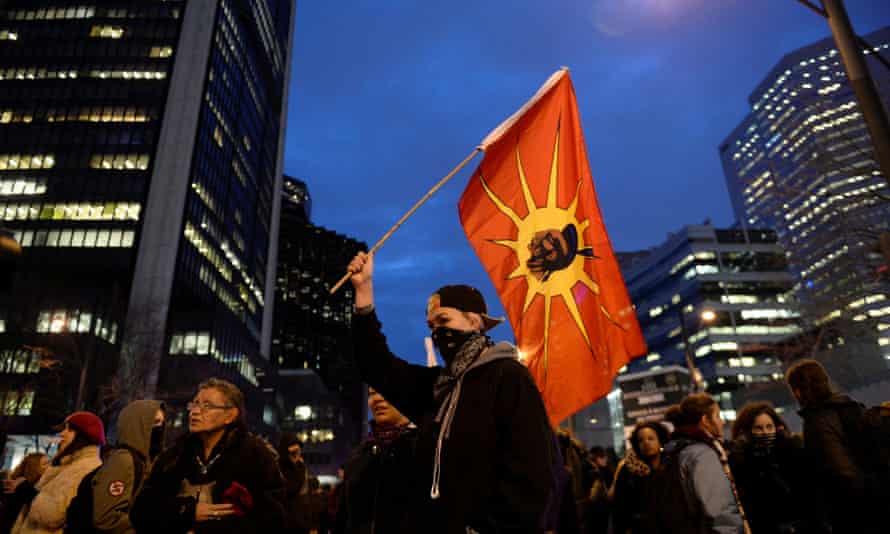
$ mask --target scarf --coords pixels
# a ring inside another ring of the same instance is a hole
[[[434,386],[434,395],[437,400],[442,399],[435,421],[440,424],[434,462],[432,485],[430,495],[432,499],[438,499],[440,495],[439,486],[441,471],[441,455],[444,441],[448,439],[461,392],[462,383],[465,374],[478,360],[480,355],[494,344],[488,336],[478,333],[465,342],[453,360],[439,375]]]
[[[372,422],[369,434],[369,442],[373,445],[386,449],[411,427],[409,425],[401,425],[390,423],[380,423]]]

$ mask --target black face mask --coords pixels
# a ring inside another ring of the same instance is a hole
[[[475,331],[462,331],[442,326],[438,326],[432,332],[431,337],[435,346],[444,360],[446,365],[450,365],[458,353],[461,347],[470,339],[479,333]]]
[[[773,433],[769,434],[757,435],[752,435],[752,441],[755,447],[761,449],[770,449],[775,445],[777,437],[777,433]]]
[[[163,451],[164,439],[164,425],[156,426],[152,428],[150,436],[149,457],[153,459]]]

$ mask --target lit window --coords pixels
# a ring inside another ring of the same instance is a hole
[[[119,39],[124,35],[125,31],[123,27],[106,25],[94,25],[91,29],[89,36],[92,37]]]

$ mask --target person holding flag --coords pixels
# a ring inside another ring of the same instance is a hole
[[[527,369],[519,361],[516,347],[507,342],[495,343],[484,333],[501,321],[489,316],[481,292],[464,284],[441,287],[428,300],[426,317],[435,345],[447,366],[443,368],[409,364],[391,353],[374,310],[373,256],[360,252],[349,265],[355,292],[356,315],[353,322],[357,361],[363,379],[419,427],[416,457],[425,492],[414,502],[402,504],[407,509],[415,511],[426,533],[538,533],[544,531],[546,511],[555,486],[553,465],[561,467],[554,439],[541,397]]]
[[[367,382],[420,427],[418,458],[431,462],[428,497],[416,509],[428,519],[432,532],[540,532],[553,523],[565,474],[551,427],[609,392],[618,370],[647,350],[600,212],[588,163],[575,93],[566,68],[554,73],[529,102],[489,134],[465,160],[441,180],[366,253],[359,253],[331,293],[349,278],[355,289],[356,316],[353,324],[360,371]],[[507,313],[518,346],[492,342],[484,333],[502,321],[489,316],[480,291],[465,285],[443,286],[428,299],[426,314],[433,342],[445,362],[445,368],[411,365],[390,353],[374,310],[373,255],[401,224],[478,153],[486,153],[459,200],[458,213],[467,237],[489,275]]]

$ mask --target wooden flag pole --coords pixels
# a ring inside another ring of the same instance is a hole
[[[456,174],[466,166],[478,153],[482,151],[482,146],[476,148],[459,164],[428,191],[417,203],[390,228],[370,250],[368,254],[373,255],[407,219],[411,217],[427,200]],[[348,272],[330,289],[329,294],[333,295],[352,275],[352,272]]]

